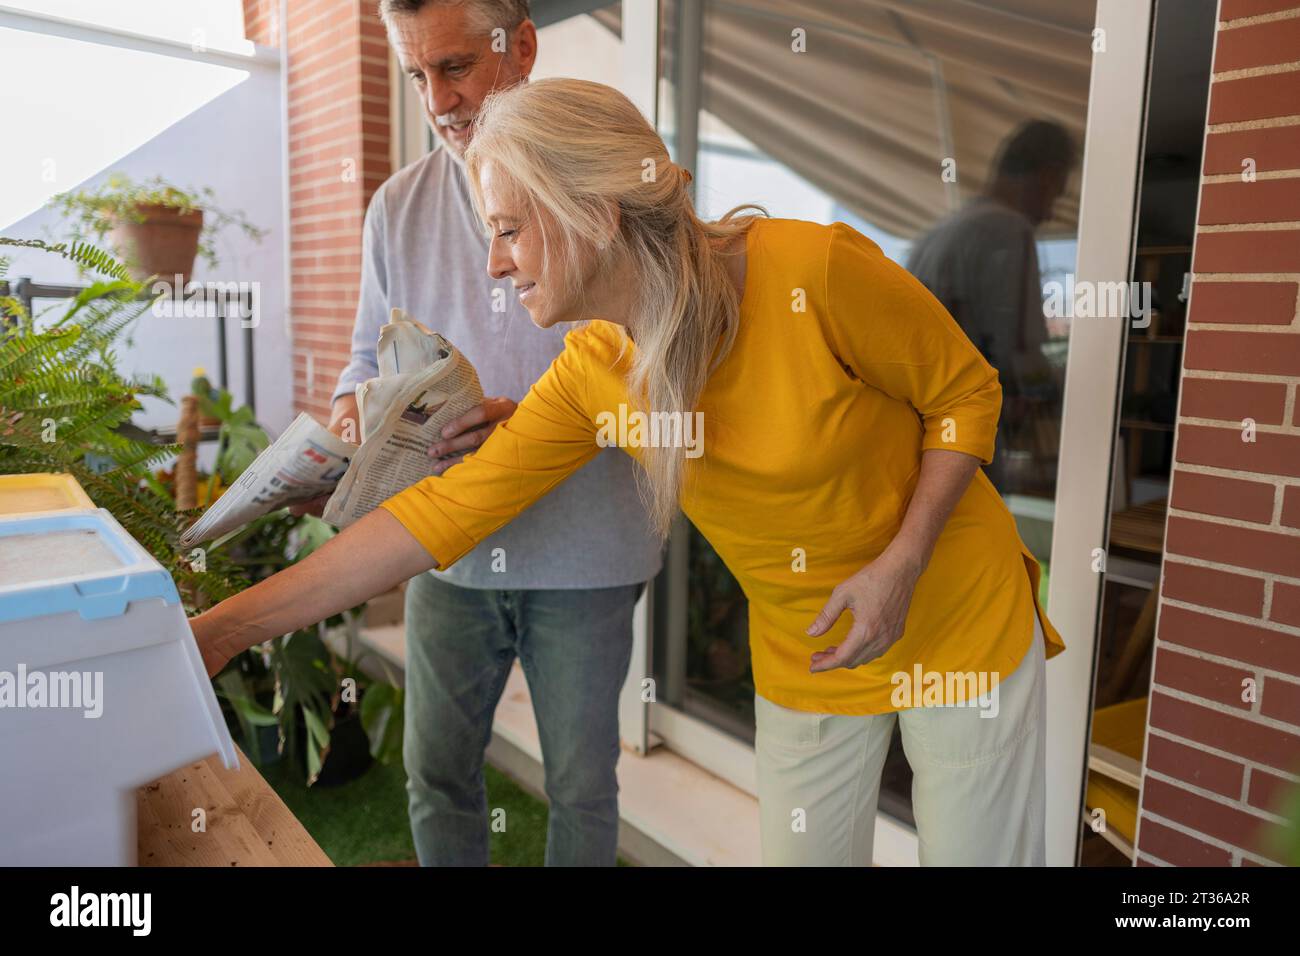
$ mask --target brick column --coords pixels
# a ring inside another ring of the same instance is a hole
[[[1300,400],[1300,323],[1296,311],[1300,270],[1300,0],[1222,0],[1215,48],[1191,299],[1178,416],[1138,835],[1138,865],[1259,865],[1280,859],[1267,842],[1281,830],[1279,796],[1295,787],[1300,766]]]
[[[362,228],[365,209],[376,188],[390,175],[389,81],[387,40],[373,0],[291,0],[283,33],[288,64],[288,115],[291,285],[287,301],[293,338],[293,389],[295,410],[310,412],[321,422],[328,420],[330,396],[341,369],[347,363],[360,277]],[[279,0],[244,0],[246,34],[260,44],[278,42]]]
[[[246,38],[262,46],[279,46],[278,20],[279,16],[279,0],[243,0],[244,20],[244,30]]]

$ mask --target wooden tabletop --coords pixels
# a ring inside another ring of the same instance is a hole
[[[240,767],[237,771],[226,770],[217,754],[183,768],[138,790],[138,866],[333,866],[329,859],[238,747]],[[192,832],[193,811],[201,806],[206,812],[206,832]]]

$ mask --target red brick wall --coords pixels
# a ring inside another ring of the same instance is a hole
[[[279,9],[279,0],[243,0],[245,36],[259,45],[272,46],[279,46],[279,29],[278,25]]]
[[[328,419],[330,394],[348,357],[360,275],[362,228],[366,205],[377,187],[390,175],[388,43],[373,0],[291,0],[283,33],[288,64],[288,113],[291,284],[289,308],[294,346],[292,372],[295,410],[308,411],[323,422]],[[279,0],[244,0],[246,34],[258,42],[274,42]]]
[[[1300,0],[1222,0],[1215,52],[1166,545],[1138,836],[1138,865],[1255,865],[1280,859],[1268,841],[1284,826],[1279,798],[1300,779],[1300,543],[1300,320],[1296,315],[1300,274]],[[1253,159],[1254,181],[1243,171]]]

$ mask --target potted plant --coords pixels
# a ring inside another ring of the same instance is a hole
[[[357,639],[357,608],[334,616],[325,622],[276,639],[238,655],[217,678],[218,693],[233,716],[255,762],[267,762],[287,754],[301,766],[308,784],[329,785],[346,782],[365,772],[375,759],[387,763],[400,757],[403,697],[391,678],[377,681],[359,668],[365,656]],[[282,510],[262,516],[207,549],[225,554],[253,584],[305,558],[335,535],[332,526],[310,515],[294,516]],[[231,393],[217,389],[214,398],[197,388],[200,409],[220,422],[217,456],[206,495],[200,486],[200,499],[215,500],[216,489],[229,487],[271,441],[247,406],[234,408]],[[327,639],[332,629],[342,628],[347,639],[342,654],[333,652]]]
[[[240,211],[226,211],[217,206],[211,188],[185,190],[157,177],[139,183],[117,171],[97,186],[58,194],[51,199],[51,206],[66,219],[73,241],[95,244],[108,243],[138,282],[155,275],[167,279],[180,274],[182,286],[188,282],[198,255],[213,268],[218,262],[215,246],[216,233],[229,226],[237,227],[257,242],[266,232],[251,224]]]
[[[357,608],[239,654],[217,678],[219,694],[230,705],[245,741],[254,738],[272,724],[278,729],[273,753],[262,743],[257,761],[277,754],[290,756],[304,772],[307,783],[327,786],[348,781],[364,773],[375,759],[387,763],[401,756],[403,692],[390,680],[376,680],[363,673],[360,666],[366,655],[357,645]],[[332,527],[311,515],[296,517],[281,510],[259,518],[217,546],[255,583],[306,557],[334,535]],[[342,629],[346,638],[343,653],[335,653],[326,639],[334,629]]]
[[[124,267],[99,249],[78,243],[49,245],[39,240],[0,239],[0,246],[36,248],[64,258],[100,277],[53,316],[47,310],[39,327],[14,297],[0,297],[0,473],[70,472],[99,506],[107,508],[129,533],[171,573],[188,613],[198,611],[241,590],[248,583],[235,565],[219,553],[196,565],[178,546],[179,535],[195,515],[177,514],[169,494],[161,493],[150,469],[176,454],[179,446],[157,446],[129,422],[145,395],[169,402],[160,378],[124,378],[116,369],[113,347],[151,304],[141,285],[131,280]],[[4,278],[7,261],[0,257],[0,281]]]

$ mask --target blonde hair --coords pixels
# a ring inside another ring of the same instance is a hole
[[[692,414],[710,373],[727,356],[736,335],[741,297],[728,273],[720,246],[747,231],[762,210],[753,206],[736,207],[715,223],[697,218],[687,186],[691,175],[671,162],[663,141],[630,100],[611,87],[589,81],[549,78],[492,93],[482,105],[465,159],[478,213],[485,218],[478,174],[488,160],[533,212],[544,208],[556,222],[558,235],[543,235],[544,270],[556,256],[559,274],[577,302],[583,298],[579,262],[594,255],[597,271],[619,261],[630,264],[632,303],[626,325],[636,350],[628,381],[629,396],[648,411]],[[684,448],[644,447],[638,481],[643,499],[657,532],[666,537],[677,509],[685,474]],[[617,209],[619,228],[611,237],[613,210]],[[748,208],[757,214],[737,215]]]

